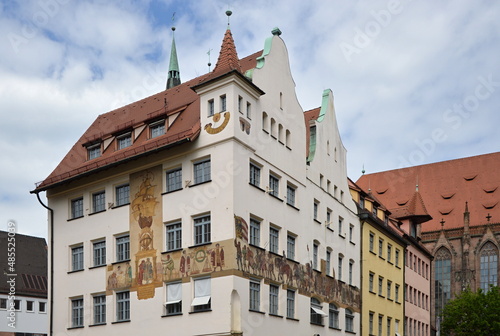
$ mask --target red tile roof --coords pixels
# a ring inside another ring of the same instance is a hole
[[[437,231],[441,229],[440,220],[445,220],[444,228],[454,228],[463,226],[463,214],[467,200],[470,213],[470,226],[486,224],[488,212],[492,217],[491,221],[496,223],[500,222],[500,207],[498,203],[500,199],[500,174],[498,170],[500,163],[500,152],[412,167],[364,175],[355,183],[367,191],[369,187],[396,217],[411,214],[419,216],[430,215],[433,219],[422,224],[422,232]],[[414,192],[418,181],[418,193]]]
[[[72,179],[93,173],[105,168],[187,141],[192,141],[201,133],[199,95],[193,91],[192,87],[236,69],[243,72],[256,67],[256,58],[261,55],[262,51],[253,54],[241,60],[235,61],[236,51],[230,31],[227,30],[224,38],[217,66],[212,72],[198,77],[182,84],[99,116],[72,148],[55,169],[44,181],[38,184],[33,192],[45,190]],[[152,139],[148,138],[148,127],[144,128],[139,136],[133,140],[132,145],[118,151],[113,143],[105,148],[100,157],[91,160],[87,159],[87,145],[104,141],[118,134],[135,129],[154,121],[163,119],[178,114],[177,118],[170,124],[165,126],[165,134]]]

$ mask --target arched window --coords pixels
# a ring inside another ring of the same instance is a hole
[[[267,131],[265,132],[269,132],[268,129],[268,116],[266,112],[264,112],[266,111],[262,112],[262,130]]]
[[[310,323],[312,324],[323,325],[322,320],[323,316],[327,315],[321,310],[322,306],[319,300],[315,298],[311,297],[311,308]]]
[[[353,312],[349,309],[345,309],[345,330],[349,332],[353,332],[354,330],[354,316]]]
[[[441,247],[437,252],[435,256],[435,310],[436,316],[440,315],[446,303],[450,300],[451,290],[451,253],[445,247]]]
[[[491,242],[487,242],[483,247],[480,254],[480,288],[486,291],[489,289],[490,285],[497,286],[497,277],[498,267],[497,269],[498,261],[498,251],[495,245]]]
[[[332,328],[339,329],[339,314],[338,309],[336,305],[332,303],[330,303],[329,306],[329,327]]]

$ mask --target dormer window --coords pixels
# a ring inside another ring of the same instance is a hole
[[[100,144],[95,144],[87,147],[88,159],[89,160],[91,160],[97,158],[101,156],[101,144],[99,143]]]
[[[209,117],[214,115],[214,100],[212,99],[211,98],[208,102],[208,107],[207,105],[208,111],[208,115]]]
[[[162,135],[165,134],[165,120],[163,120],[150,124],[150,138],[154,138]]]
[[[220,95],[220,112],[226,111],[226,95],[222,95],[221,97]]]
[[[132,138],[131,133],[127,133],[117,137],[117,149],[119,150],[128,147],[132,145]]]

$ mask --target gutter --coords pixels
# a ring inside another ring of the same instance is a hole
[[[40,191],[36,191],[36,195],[38,200],[41,205],[49,211],[50,215],[50,235],[49,239],[50,249],[50,287],[49,304],[50,308],[49,317],[49,336],[53,336],[53,300],[54,294],[53,296],[54,286],[54,273],[53,269],[54,263],[54,233],[53,235],[54,229],[54,214],[53,216],[54,211],[49,207],[43,203],[39,195]]]

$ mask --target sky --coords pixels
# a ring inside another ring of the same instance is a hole
[[[98,115],[165,89],[173,24],[182,82],[208,72],[208,60],[215,64],[227,23],[226,9],[232,10],[231,28],[239,57],[244,57],[262,49],[273,28],[279,27],[288,50],[298,98],[304,110],[320,107],[323,89],[333,90],[340,133],[347,152],[348,175],[356,181],[364,170],[369,173],[477,155],[499,151],[500,97],[500,1],[450,1],[372,0],[368,1],[312,0],[224,0],[143,0],[0,0],[0,230],[6,230],[10,221],[15,221],[18,233],[47,238],[47,212],[30,192],[36,184],[46,178]],[[46,203],[45,193],[40,198]]]

